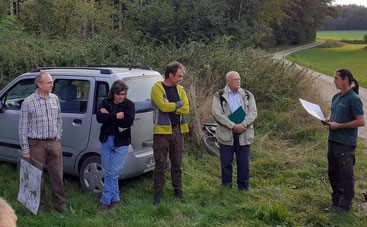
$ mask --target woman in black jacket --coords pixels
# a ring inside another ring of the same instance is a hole
[[[121,80],[116,80],[113,84],[106,99],[102,101],[101,105],[97,112],[97,121],[102,124],[99,139],[101,143],[101,159],[102,169],[105,177],[102,195],[98,209],[100,212],[104,212],[116,206],[120,202],[118,180],[120,172],[123,168],[128,152],[128,148],[131,143],[131,137],[130,128],[134,120],[135,114],[135,104],[127,98],[127,94],[128,86]]]

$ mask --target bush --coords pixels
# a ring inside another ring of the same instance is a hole
[[[0,85],[1,89],[14,78],[23,73],[42,66],[81,66],[90,64],[99,65],[105,64],[110,65],[147,65],[163,73],[166,64],[172,61],[178,61],[184,64],[187,70],[183,84],[189,97],[191,106],[191,113],[188,119],[191,130],[190,135],[192,143],[200,144],[200,139],[202,135],[201,122],[212,122],[211,109],[212,97],[215,92],[225,86],[225,75],[228,71],[235,70],[242,76],[242,86],[253,93],[257,102],[259,117],[255,125],[256,129],[265,135],[267,133],[273,138],[295,141],[312,140],[312,134],[319,129],[311,127],[304,134],[298,120],[293,116],[303,113],[297,98],[314,95],[313,89],[309,89],[311,82],[308,78],[307,74],[281,62],[274,61],[265,53],[241,47],[231,48],[231,40],[227,38],[221,38],[209,45],[195,42],[187,43],[178,47],[174,45],[159,46],[143,41],[139,42],[123,39],[106,40],[101,38],[90,40],[71,39],[65,40],[29,39],[17,39],[2,43],[3,48],[0,49],[0,70],[1,78]],[[197,152],[201,149],[192,149]]]

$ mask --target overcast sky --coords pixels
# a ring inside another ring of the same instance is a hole
[[[333,4],[341,4],[339,5],[348,4],[355,4],[360,5],[367,6],[367,0],[335,0]]]

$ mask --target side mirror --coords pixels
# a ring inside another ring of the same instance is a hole
[[[5,106],[1,100],[0,101],[0,113],[3,113],[5,109]]]

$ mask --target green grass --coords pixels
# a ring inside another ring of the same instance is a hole
[[[287,57],[287,59],[303,66],[308,67],[314,70],[325,74],[330,76],[334,76],[334,73],[338,68],[345,67],[349,68],[352,72],[354,76],[359,82],[361,87],[367,87],[367,44],[346,44],[342,47],[336,48],[313,48],[297,52],[292,54]]]
[[[363,36],[367,34],[367,30],[338,30],[334,31],[318,31],[317,34],[316,38],[318,39],[327,40],[325,39],[344,40],[363,40]]]
[[[235,188],[229,189],[220,187],[220,163],[217,157],[206,155],[199,158],[184,154],[183,165],[183,178],[185,194],[185,198],[181,200],[174,197],[169,172],[166,177],[167,182],[164,192],[164,199],[159,207],[152,206],[153,191],[152,187],[153,181],[151,174],[120,182],[122,205],[111,212],[104,214],[99,214],[96,209],[101,196],[81,191],[77,178],[66,176],[65,185],[67,200],[67,210],[63,215],[54,211],[50,202],[50,194],[48,190],[48,211],[36,216],[16,201],[18,188],[16,181],[16,165],[0,162],[1,193],[16,211],[18,218],[17,226],[362,226],[367,222],[367,218],[361,207],[362,193],[367,187],[366,179],[367,175],[367,150],[365,146],[358,145],[355,170],[356,182],[356,195],[352,211],[345,214],[334,212],[325,214],[322,210],[330,204],[330,187],[327,179],[326,140],[326,128],[319,127],[318,139],[305,140],[297,145],[283,141],[275,141],[266,135],[259,135],[252,147],[250,191],[246,192],[240,192]]]

